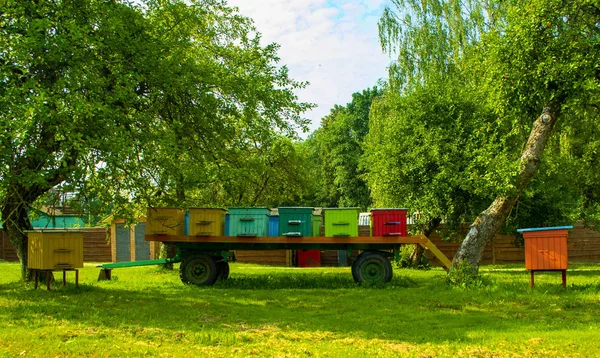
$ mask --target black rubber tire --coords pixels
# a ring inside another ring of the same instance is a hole
[[[223,261],[217,262],[217,264],[219,269],[219,273],[218,280],[226,280],[229,276],[230,269],[229,264],[230,263]]]
[[[364,282],[369,283],[385,283],[391,281],[393,274],[393,270],[390,261],[382,253],[374,251],[365,252],[358,256],[352,265],[352,275],[355,282],[360,283]]]
[[[217,280],[219,276],[219,267],[213,258],[204,254],[192,254],[184,258],[180,266],[180,278],[183,283],[187,284],[191,284],[199,286],[209,286],[214,284]]]

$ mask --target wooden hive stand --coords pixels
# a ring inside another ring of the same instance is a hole
[[[61,269],[32,269],[35,285],[36,291],[38,287],[38,279],[40,271],[45,273],[45,278],[46,286],[47,290],[51,290],[50,285],[52,276],[54,271],[62,271],[63,274],[62,285],[64,288],[66,285],[66,275],[67,271],[75,271],[75,276],[76,288],[79,288],[79,270],[74,268],[65,268]]]
[[[37,289],[38,283],[38,278],[41,272],[45,273],[46,288],[50,291],[50,284],[53,271],[62,271],[63,275],[63,287],[66,286],[66,275],[67,271],[75,271],[76,281],[76,287],[79,288],[79,275],[78,268],[83,268],[83,235],[82,231],[74,230],[65,230],[45,229],[45,230],[28,231],[28,267],[34,275],[35,289]]]

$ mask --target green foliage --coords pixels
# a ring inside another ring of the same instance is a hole
[[[397,262],[397,266],[400,268],[408,268],[425,269],[430,268],[430,263],[424,255],[418,255],[417,257],[415,252],[416,248],[415,245],[402,245],[400,252],[400,261]]]
[[[293,188],[297,183],[297,166],[286,172],[281,169],[297,157],[290,140],[298,129],[305,129],[306,121],[300,114],[312,105],[299,102],[294,92],[307,84],[289,79],[287,67],[278,65],[277,44],[262,45],[250,19],[244,17],[221,1],[149,0],[135,3],[93,0],[28,1],[4,1],[0,21],[0,128],[4,134],[0,140],[0,204],[4,223],[15,246],[20,250],[25,239],[23,230],[29,228],[27,212],[37,199],[59,184],[72,185],[80,195],[105,205],[101,210],[112,209],[114,216],[135,217],[148,205],[188,205],[187,198],[194,204],[277,202],[283,198],[264,198],[264,178]],[[231,198],[240,194],[242,183],[252,183],[246,188],[252,198]],[[213,194],[201,200],[193,195],[208,193]],[[233,182],[233,188],[219,189]]]
[[[385,287],[367,287],[354,284],[349,268],[318,268],[308,269],[269,267],[236,263],[231,265],[231,278],[206,288],[185,286],[180,282],[177,272],[166,272],[154,267],[125,268],[113,270],[113,281],[97,281],[98,267],[87,266],[80,270],[80,289],[74,288],[73,273],[68,274],[67,287],[62,289],[59,275],[50,292],[43,288],[33,291],[33,284],[20,282],[18,264],[0,263],[0,356],[92,356],[97,354],[140,356],[276,356],[280,355],[301,356],[462,356],[598,356],[597,333],[600,327],[597,317],[600,288],[597,279],[598,264],[570,264],[567,290],[561,287],[560,273],[540,273],[536,275],[536,289],[529,289],[529,275],[521,265],[482,267],[490,279],[484,286],[461,290],[444,284],[445,272],[438,268],[425,271],[395,269],[395,278]]]
[[[600,41],[600,29],[597,25],[598,8],[589,1],[577,2],[534,0],[523,2],[432,0],[421,1],[395,0],[382,16],[379,25],[382,48],[394,56],[385,93],[372,107],[370,127],[366,142],[364,161],[370,169],[366,176],[376,206],[405,206],[417,213],[423,226],[438,217],[452,227],[464,222],[470,222],[497,197],[519,195],[518,200],[504,227],[504,231],[513,231],[517,227],[556,225],[583,219],[592,223],[597,217],[597,162],[600,77],[597,57]],[[531,130],[533,121],[549,103],[559,103],[561,107],[560,118],[543,157],[539,176],[522,191],[524,186],[517,177],[521,152]]]
[[[186,201],[178,201],[179,206],[184,202],[188,207],[213,205],[228,206],[267,206],[274,207],[286,205],[295,205],[308,195],[311,183],[305,173],[308,169],[308,158],[303,146],[285,137],[277,136],[260,146],[256,145],[250,145],[225,161],[213,163],[211,176],[213,180],[205,185],[188,185]],[[194,173],[189,173],[193,179]]]
[[[363,147],[364,139],[369,129],[369,115],[372,103],[382,92],[375,87],[352,94],[352,101],[345,106],[336,106],[331,110],[330,114],[322,119],[321,127],[314,132],[306,141],[306,145],[311,148],[310,159],[313,165],[312,175],[317,181],[315,198],[317,205],[332,207],[360,207],[365,209],[371,205],[370,192],[364,178],[365,169],[360,165],[360,159],[363,153]]]

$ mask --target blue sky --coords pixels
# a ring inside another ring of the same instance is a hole
[[[379,78],[385,78],[389,57],[382,53],[378,40],[377,23],[385,5],[389,4],[389,0],[356,0],[352,1],[332,0],[228,0],[229,5],[238,7],[242,14],[252,18],[258,31],[262,34],[265,44],[273,42],[280,44],[281,48],[279,52],[281,63],[287,65],[293,78],[300,81],[307,81],[311,84],[305,89],[297,92],[300,100],[318,104],[317,108],[304,115],[311,120],[311,131],[319,126],[321,117],[327,115],[334,104],[345,104],[351,100],[352,93],[374,86]]]

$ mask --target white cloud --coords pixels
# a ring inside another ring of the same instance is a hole
[[[311,85],[297,93],[301,100],[318,104],[317,108],[305,114],[312,121],[311,131],[320,126],[320,119],[326,115],[335,104],[345,104],[351,100],[351,94],[375,85],[377,80],[386,76],[386,67],[389,62],[387,55],[382,54],[378,41],[377,21],[387,0],[342,1],[322,0],[228,0],[229,5],[238,7],[241,13],[253,19],[257,29],[263,36],[264,43],[276,42],[282,46],[279,52],[282,65],[287,65],[293,78],[300,81],[309,81]]]

